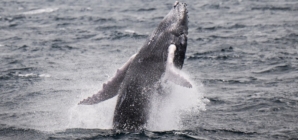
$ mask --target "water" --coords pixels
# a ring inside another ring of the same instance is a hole
[[[115,98],[94,106],[76,106],[80,100],[95,93],[101,88],[101,84],[108,80],[122,64],[142,46],[146,38],[169,11],[174,1],[122,1],[88,1],[22,0],[17,1],[3,0],[0,3],[0,111],[0,139],[134,139],[149,138],[170,139],[298,139],[298,49],[298,2],[294,0],[218,0],[184,1],[188,4],[189,18],[189,28],[187,58],[183,69],[196,85],[196,89],[189,91],[176,86],[172,87],[173,92],[167,98],[155,97],[156,104],[163,104],[162,108],[153,107],[151,115],[156,118],[149,121],[146,131],[138,133],[117,133],[110,129]]]

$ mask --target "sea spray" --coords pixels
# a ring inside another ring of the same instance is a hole
[[[115,97],[95,105],[74,105],[69,111],[69,123],[67,127],[68,128],[88,128],[107,129],[112,129],[112,122],[116,103],[118,96]]]
[[[203,86],[200,82],[197,86],[193,81],[189,80],[193,86],[193,88],[188,88],[177,85],[169,81],[162,82],[162,90],[158,90],[152,97],[151,108],[148,122],[147,123],[147,129],[153,131],[158,131],[179,130],[184,128],[188,126],[183,126],[183,119],[186,116],[190,117],[195,114],[197,114],[201,111],[205,110],[205,104],[207,100],[203,96]],[[185,77],[189,77],[185,74],[180,71],[179,73]]]
[[[180,71],[178,72],[189,80],[193,86],[192,88],[188,88],[180,86],[175,84],[170,81],[161,81],[161,89],[156,90],[153,94],[151,103],[151,107],[149,111],[149,119],[146,125],[145,129],[153,131],[180,130],[186,127],[183,123],[184,119],[197,115],[200,111],[205,110],[205,101],[208,99],[204,99],[203,94],[204,86],[200,83],[196,83],[190,80],[186,74]],[[112,124],[114,112],[118,96],[117,96],[110,99],[95,105],[74,105],[69,109],[68,113],[69,115],[67,128],[85,128],[94,129],[92,128],[101,129],[112,129]]]

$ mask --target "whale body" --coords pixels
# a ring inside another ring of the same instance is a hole
[[[172,9],[164,18],[158,26],[147,39],[142,48],[125,63],[122,67],[118,69],[114,77],[103,85],[102,89],[96,94],[81,101],[79,104],[88,105],[96,104],[118,95],[117,103],[115,109],[113,121],[113,125],[114,129],[119,130],[135,131],[143,129],[148,119],[148,115],[150,107],[150,103],[151,97],[157,90],[160,85],[161,79],[165,79],[165,81],[170,81],[176,84],[186,87],[191,88],[192,86],[189,81],[188,81],[176,71],[182,68],[184,62],[187,45],[188,23],[188,19],[186,5],[185,3],[175,2]]]

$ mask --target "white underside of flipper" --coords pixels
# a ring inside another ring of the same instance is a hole
[[[188,78],[183,77],[180,73],[178,69],[174,66],[174,59],[176,48],[177,47],[173,44],[171,44],[168,49],[168,54],[166,66],[165,76],[164,76],[166,80],[168,80],[178,85],[189,88],[192,88],[192,86],[191,82],[186,79]]]

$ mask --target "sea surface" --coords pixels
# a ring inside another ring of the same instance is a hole
[[[97,92],[102,88],[102,84],[112,77],[118,68],[140,49],[147,38],[173,6],[174,0],[129,1],[103,0],[69,0],[65,1],[55,0],[0,0],[0,140],[79,139],[248,139],[293,140],[298,139],[298,0],[185,0],[189,13],[189,27],[187,55],[183,71],[196,87],[192,90],[171,85],[174,92],[165,97],[154,100],[156,106],[151,111],[151,117],[144,131],[134,133],[116,132],[111,129],[113,111],[117,97],[111,99],[96,105],[86,106],[76,105],[79,101]]]

